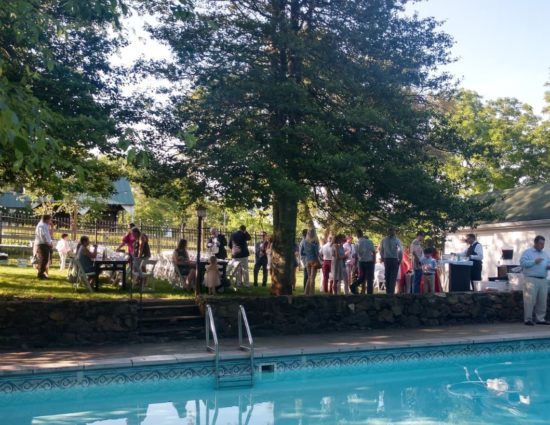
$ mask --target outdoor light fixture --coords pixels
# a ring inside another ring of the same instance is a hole
[[[201,219],[202,219],[206,217],[207,213],[207,211],[205,207],[201,205],[199,205],[196,207],[197,217]]]

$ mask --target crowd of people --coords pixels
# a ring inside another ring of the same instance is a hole
[[[322,274],[320,291],[331,294],[338,294],[342,287],[345,294],[354,293],[372,294],[374,290],[375,274],[377,267],[377,253],[383,274],[377,281],[383,282],[386,293],[404,292],[408,281],[412,280],[414,274],[414,280],[410,292],[417,293],[434,292],[441,289],[437,278],[437,251],[431,246],[423,247],[424,233],[420,231],[411,245],[409,257],[401,242],[396,235],[395,228],[389,228],[387,234],[376,248],[371,239],[360,230],[356,231],[356,240],[352,234],[327,235],[324,240],[318,238],[315,229],[302,231],[302,239],[299,245],[299,257],[304,270],[304,293],[310,295],[315,294],[315,281],[318,269]]]
[[[53,227],[52,215],[44,214],[35,229],[35,238],[33,246],[33,262],[37,269],[37,276],[39,280],[48,279],[48,272],[51,265],[54,250]],[[93,262],[98,253],[97,247],[93,247],[89,237],[85,235],[81,236],[74,250],[67,233],[63,233],[55,245],[55,248],[58,252],[60,260],[60,270],[64,270],[66,266],[67,260],[72,254],[77,261],[85,273],[90,275],[94,270],[94,266]],[[151,255],[148,236],[142,232],[131,222],[128,226],[128,230],[117,250],[127,249],[130,264],[138,264],[143,260],[149,259]]]
[[[301,263],[304,273],[304,293],[312,296],[315,292],[316,272],[321,271],[321,291],[330,294],[337,294],[341,291],[346,294],[359,292],[369,294],[374,292],[374,277],[378,252],[384,275],[379,281],[383,281],[386,293],[394,293],[409,263],[404,257],[404,250],[392,227],[378,247],[359,229],[356,233],[357,240],[350,234],[327,235],[324,240],[318,238],[315,229],[302,231],[302,239],[295,249],[296,253],[295,271]],[[227,238],[215,228],[211,228],[206,244],[209,259],[204,282],[208,288],[220,286],[219,276],[214,273],[219,260],[227,260],[229,253],[232,259],[228,262],[228,273],[237,286],[249,287],[249,264],[251,236],[243,225]],[[413,278],[412,293],[433,292],[439,289],[436,264],[437,252],[431,247],[423,248],[424,233],[419,232],[410,249]],[[36,228],[35,249],[39,279],[46,279],[53,252],[52,220],[50,215],[44,215]],[[253,286],[267,286],[271,270],[273,238],[263,231],[254,246]],[[67,258],[72,252],[86,273],[93,272],[93,261],[97,254],[97,249],[92,249],[89,236],[82,236],[76,250],[72,250],[66,234],[55,245],[60,257],[60,268],[64,269]],[[148,236],[131,223],[117,250],[121,251],[125,248],[131,262],[151,258]],[[172,261],[183,281],[184,288],[193,289],[197,281],[196,262],[189,256],[187,240],[181,239],[172,254]],[[477,254],[482,259],[481,245],[474,242],[468,253],[472,258]],[[479,266],[475,273],[482,272]]]
[[[344,294],[354,293],[373,294],[378,252],[379,263],[383,265],[385,292],[391,294],[409,290],[404,282],[410,281],[410,293],[431,293],[442,291],[438,276],[438,251],[432,246],[424,246],[425,234],[421,230],[417,233],[407,253],[396,234],[396,228],[390,227],[378,247],[360,230],[356,231],[356,242],[353,235],[338,234],[326,236],[324,240],[318,237],[315,229],[303,230],[302,239],[295,249],[296,258],[295,269],[301,264],[304,271],[304,294],[315,295],[316,276],[319,269],[322,274],[320,291],[330,294],[338,294],[342,287]],[[243,224],[237,231],[231,234],[229,240],[215,228],[211,229],[206,244],[209,256],[209,260],[204,272],[204,284],[212,295],[220,285],[219,260],[225,261],[228,256],[228,247],[231,254],[231,273],[236,282],[236,286],[249,286],[249,272],[248,268],[250,235]],[[520,261],[524,278],[524,311],[526,325],[549,324],[546,320],[547,272],[550,268],[550,258],[544,250],[545,238],[539,234],[534,240],[534,245],[522,254]],[[45,213],[36,227],[33,249],[33,257],[38,279],[47,279],[54,246],[52,216]],[[63,233],[55,246],[60,258],[60,270],[64,269],[68,256],[73,253],[86,274],[93,271],[93,261],[97,254],[97,248],[92,249],[89,237],[82,235],[74,253],[67,234]],[[261,237],[254,247],[253,285],[258,286],[259,272],[263,272],[261,286],[266,287],[271,269],[273,238],[263,231]],[[126,248],[132,265],[151,257],[148,236],[130,222],[127,233],[116,251]],[[181,239],[173,252],[172,261],[188,288],[194,288],[197,279],[196,262],[190,259],[186,239]],[[483,257],[483,248],[473,233],[466,236],[468,247],[461,255],[472,261],[471,274],[471,290],[475,290],[473,283],[481,280]]]

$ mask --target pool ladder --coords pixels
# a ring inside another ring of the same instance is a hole
[[[239,349],[245,351],[249,352],[250,362],[250,369],[249,373],[229,373],[224,369],[220,368],[220,348],[213,313],[211,306],[207,303],[206,308],[207,310],[205,319],[206,335],[206,350],[215,353],[215,368],[216,388],[238,386],[254,386],[254,343],[251,332],[245,309],[242,305],[239,305],[238,316],[238,327]],[[246,332],[248,343],[243,343],[243,325]],[[212,345],[211,342],[210,334],[212,334]]]

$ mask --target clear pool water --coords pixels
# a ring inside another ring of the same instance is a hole
[[[275,424],[279,425],[394,424],[550,424],[550,352],[482,356],[477,358],[459,357],[436,361],[419,361],[364,367],[337,367],[259,375],[254,388],[226,389],[213,391],[213,378],[181,379],[170,381],[30,392],[0,395],[0,425],[47,424],[140,425],[200,425]]]

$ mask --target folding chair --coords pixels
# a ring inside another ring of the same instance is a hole
[[[137,279],[137,283],[143,288],[145,287],[149,278],[154,277],[154,268],[158,261],[150,259],[144,259],[135,261],[135,265],[132,270],[132,275],[133,279]],[[154,283],[152,289],[155,290],[155,285]]]
[[[172,289],[175,289],[177,287],[187,290],[189,289],[189,285],[187,280],[188,276],[188,274],[182,274],[177,264],[173,264],[173,268],[175,277],[176,278],[172,280]]]
[[[89,277],[95,276],[95,272],[90,272],[86,273],[83,268],[80,262],[77,258],[72,258],[72,265],[69,270],[69,274],[72,267],[73,271],[73,275],[76,275],[76,279],[74,279],[73,287],[75,291],[77,290],[81,282],[85,288],[90,292],[94,292],[89,282]]]
[[[228,262],[226,273],[227,278],[234,287],[237,287],[237,276],[236,278],[237,273],[242,273],[242,267],[240,262],[236,260],[232,259]]]
[[[374,288],[377,288],[379,292],[381,292],[385,291],[385,280],[384,267],[381,265],[377,264],[376,266],[375,264],[375,273]]]

